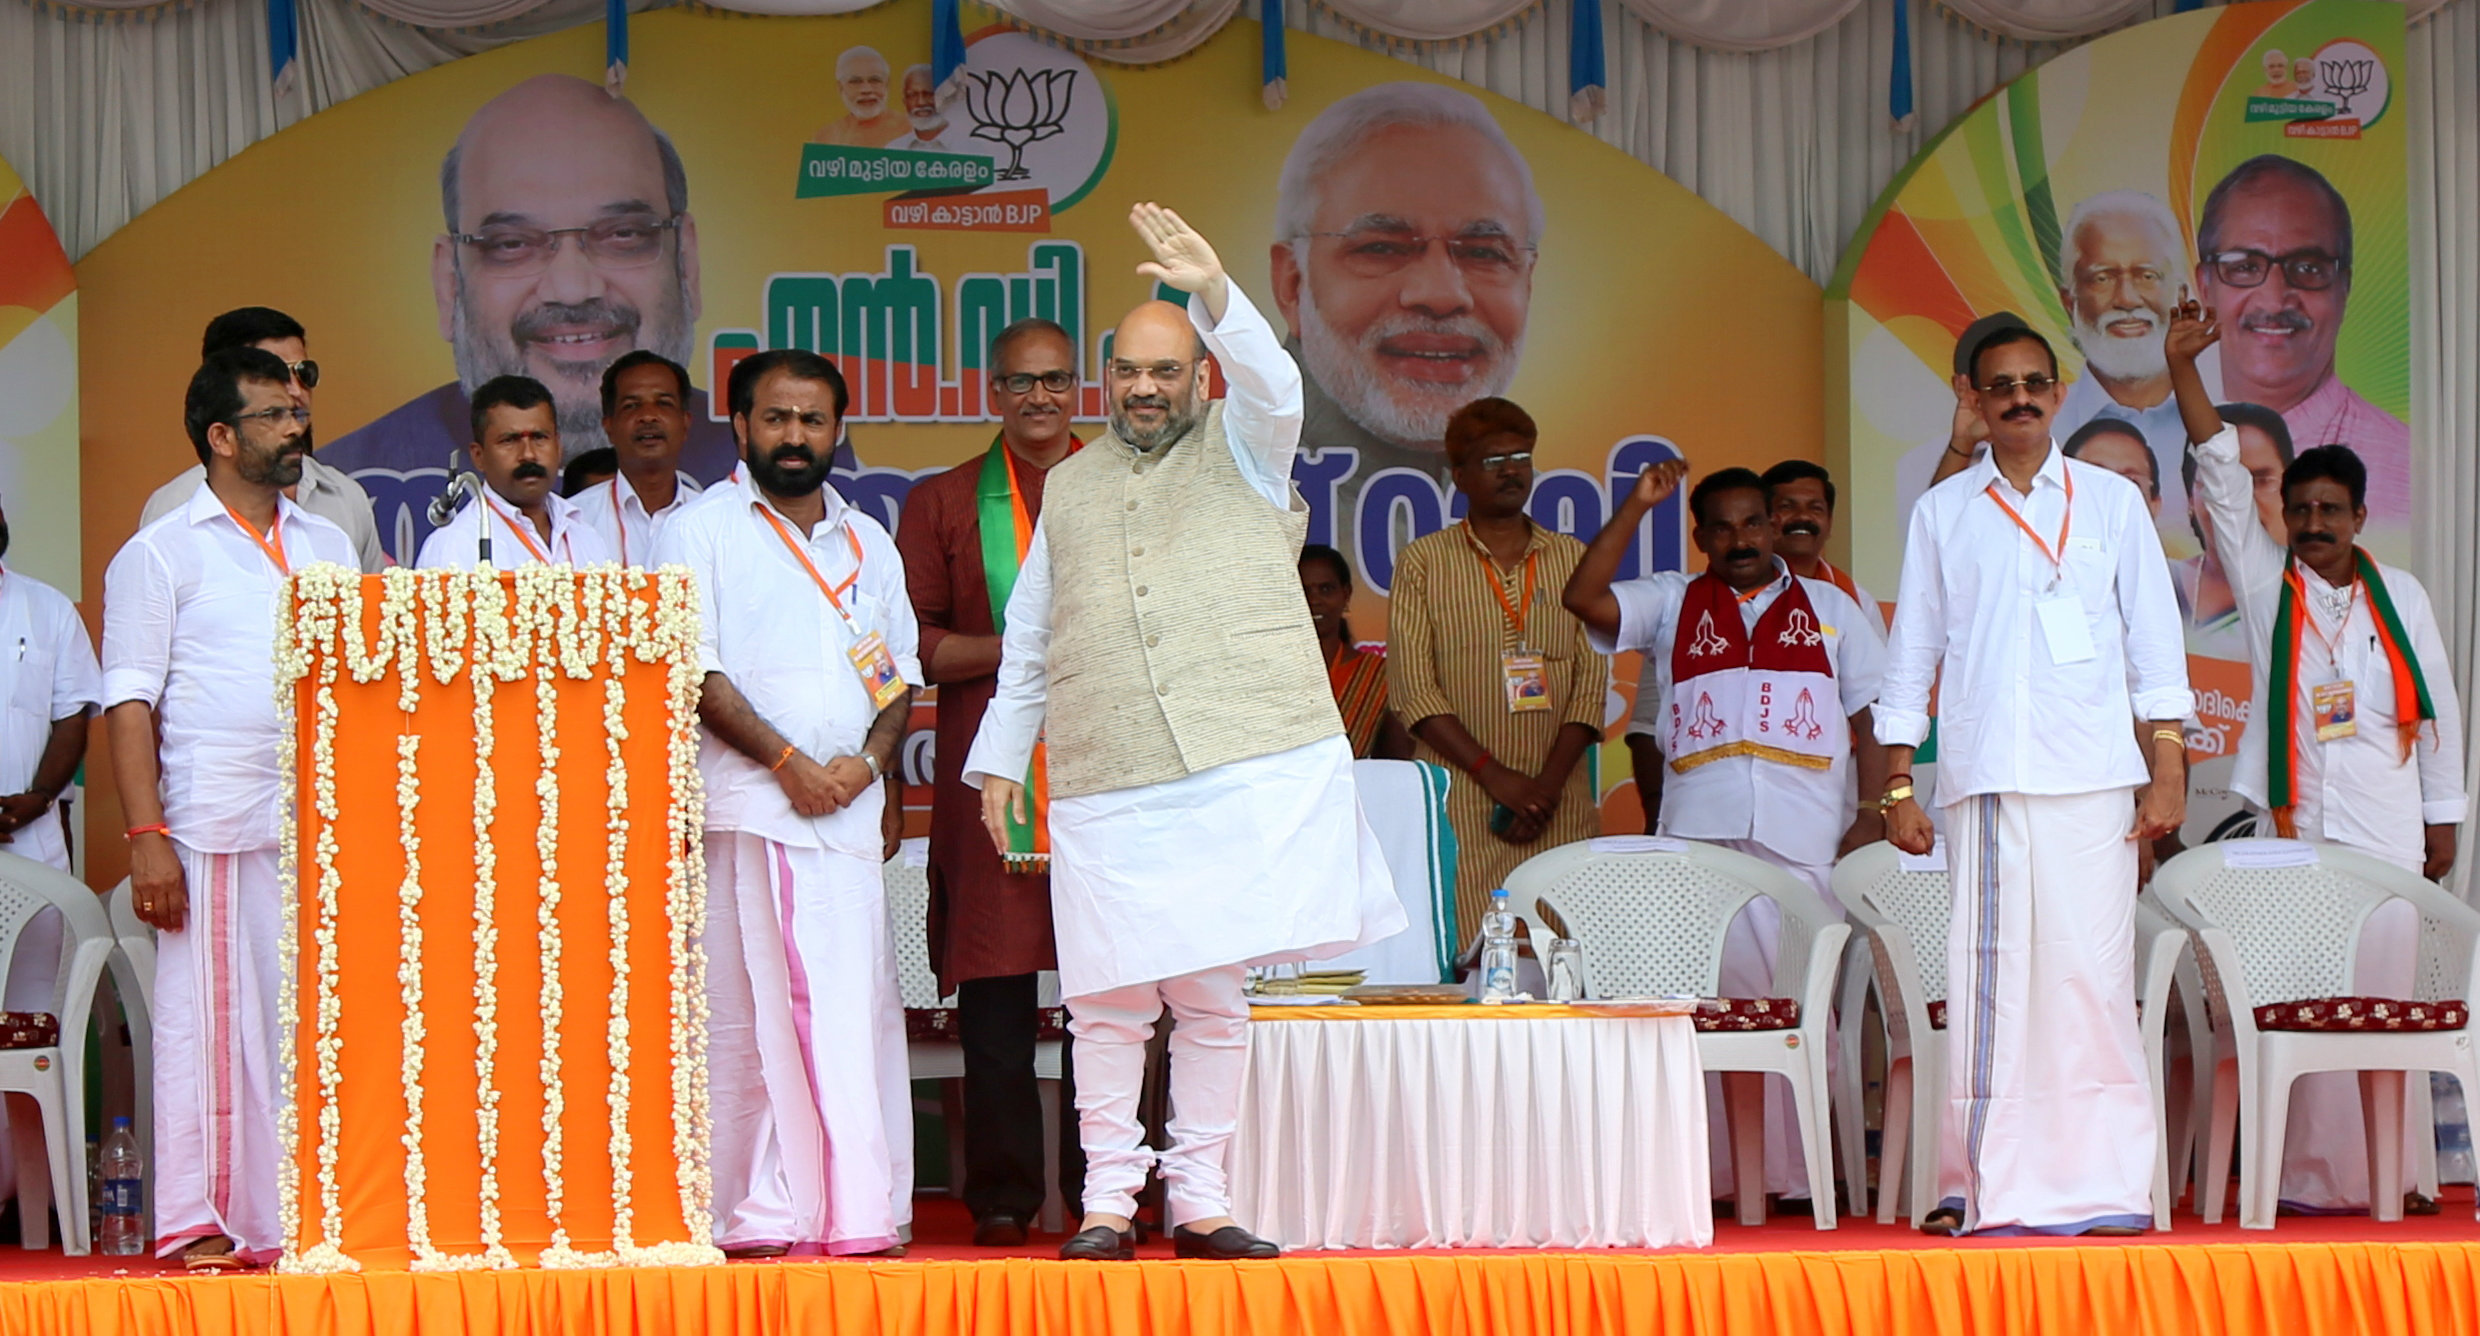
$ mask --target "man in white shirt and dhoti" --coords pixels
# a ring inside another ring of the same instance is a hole
[[[2434,879],[2448,874],[2456,858],[2456,829],[2465,814],[2462,719],[2430,599],[2412,573],[2378,562],[2355,545],[2367,515],[2367,469],[2347,444],[2303,450],[2283,471],[2282,502],[2288,550],[2258,524],[2254,477],[2241,459],[2237,427],[2219,416],[2195,363],[2221,332],[2215,312],[2183,300],[2167,337],[2171,372],[2196,463],[2196,493],[2217,534],[2226,534],[2220,553],[2249,643],[2254,707],[2240,744],[2232,785],[2280,836],[2343,845]],[[2371,1205],[2363,1105],[2353,1072],[2303,1076],[2290,1091],[2281,1201],[2304,1211],[2362,1211]],[[2359,996],[2411,998],[2418,955],[2418,915],[2399,899],[2376,910],[2361,928],[2351,992]],[[2408,1209],[2432,1214],[2436,1205],[2420,1198]]]
[[[881,870],[891,842],[887,786],[921,669],[901,558],[888,533],[824,485],[849,393],[833,363],[805,350],[771,350],[741,361],[730,376],[728,399],[745,466],[664,527],[653,564],[686,566],[696,579],[701,611],[701,770],[706,796],[708,1068],[713,1097],[715,1242],[730,1257],[772,1257],[792,1251],[898,1255],[911,1214],[913,1167],[908,1064]]]
[[[2143,493],[2121,475],[2063,456],[2050,436],[2061,395],[2054,355],[2039,335],[2019,327],[1986,335],[1968,363],[1991,438],[1988,454],[1927,492],[1913,509],[1875,726],[1891,771],[1882,801],[1890,841],[1911,853],[1929,853],[1935,832],[1910,783],[1914,749],[1928,736],[1934,687],[1939,737],[1937,788],[1955,902],[1949,935],[1949,1095],[1941,1152],[1941,1205],[1922,1226],[1931,1232],[2136,1233],[2148,1224],[2155,1127],[2134,1003],[2132,903],[2138,887],[2138,844],[2177,829],[2185,808],[2183,718],[2192,710],[2177,603]]]
[[[1134,1200],[1155,1160],[1136,1117],[1147,1041],[1166,1004],[1172,1012],[1170,1148],[1159,1157],[1177,1253],[1224,1260],[1278,1255],[1231,1217],[1224,1159],[1236,1122],[1246,1058],[1245,968],[1252,962],[1330,957],[1406,925],[1378,846],[1358,807],[1346,742],[1295,570],[1308,513],[1288,481],[1303,414],[1298,368],[1203,238],[1167,209],[1140,203],[1130,217],[1156,258],[1138,271],[1189,295],[1185,308],[1149,301],[1117,326],[1110,365],[1110,431],[1053,469],[1042,514],[1007,608],[999,686],[963,770],[983,791],[985,823],[1004,852],[1008,817],[1023,821],[1022,781],[1039,737],[1047,753],[1053,910],[1063,992],[1077,1046],[1077,1107],[1087,1164],[1083,1229],[1060,1250],[1070,1260],[1131,1257]],[[1206,402],[1202,363],[1210,350],[1230,388],[1227,400]]]
[[[1587,551],[1565,589],[1564,602],[1585,624],[1597,652],[1640,652],[1645,688],[1660,705],[1655,734],[1663,765],[1637,777],[1658,833],[1732,848],[1787,869],[1832,905],[1829,876],[1838,853],[1880,839],[1883,829],[1875,806],[1856,814],[1852,796],[1853,738],[1868,738],[1885,650],[1867,610],[1831,581],[1794,576],[1775,552],[1776,521],[1771,490],[1754,472],[1736,467],[1710,474],[1690,494],[1694,541],[1709,562],[1703,576],[1667,571],[1614,584],[1614,572],[1647,513],[1674,491],[1688,464],[1672,460],[1647,470]],[[1771,997],[1780,920],[1775,903],[1760,896],[1741,912],[1726,935],[1719,983],[1724,996]],[[1804,1198],[1809,1191],[1801,1140],[1789,1099],[1769,1090],[1765,1158],[1771,1193]],[[1862,791],[1883,789],[1883,750],[1868,744],[1856,758]],[[1715,1194],[1729,1195],[1734,1182],[1719,1121],[1713,1138]]]
[[[222,1270],[271,1259],[279,1249],[277,1107],[281,1051],[293,1038],[278,1026],[281,817],[288,799],[279,765],[283,724],[275,697],[275,629],[286,576],[316,562],[359,568],[350,538],[283,495],[302,475],[307,414],[288,392],[289,370],[273,353],[245,347],[211,355],[191,380],[184,407],[188,433],[206,468],[206,482],[179,508],[137,531],[105,572],[103,662],[108,737],[127,830],[134,912],[159,931],[154,1001],[154,1209],[158,1256],[182,1255],[191,1270]]]
[[[548,388],[527,376],[503,376],[484,383],[471,398],[469,455],[483,483],[476,496],[423,542],[416,566],[513,570],[535,564],[580,566],[608,562],[612,556],[599,534],[582,519],[575,504],[556,494],[562,453],[555,406]]]

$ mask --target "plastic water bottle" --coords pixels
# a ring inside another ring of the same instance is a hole
[[[1517,995],[1517,952],[1515,938],[1515,917],[1509,906],[1507,890],[1500,888],[1492,892],[1490,906],[1481,921],[1482,947],[1480,958],[1481,998],[1486,999],[1511,999]]]
[[[148,1242],[144,1220],[144,1162],[127,1116],[114,1116],[111,1131],[101,1149],[101,1174],[103,1191],[102,1228],[96,1247],[101,1254],[113,1256],[136,1256],[145,1253]]]

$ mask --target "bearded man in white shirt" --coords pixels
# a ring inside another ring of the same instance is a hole
[[[849,393],[833,363],[802,350],[768,350],[737,364],[727,390],[744,466],[664,529],[654,563],[686,566],[696,579],[702,616],[701,772],[706,792],[708,1062],[713,1101],[715,1242],[731,1257],[770,1257],[791,1251],[898,1255],[910,1219],[913,1171],[908,1063],[882,877],[896,808],[886,790],[921,667],[901,559],[888,533],[824,485]]]
[[[1694,541],[1709,563],[1703,576],[1667,571],[1613,585],[1613,575],[1646,514],[1674,491],[1689,465],[1676,459],[1647,470],[1588,549],[1566,586],[1562,601],[1585,623],[1595,651],[1641,653],[1643,690],[1658,704],[1655,763],[1636,775],[1656,832],[1742,851],[1790,871],[1832,904],[1828,878],[1838,853],[1882,838],[1876,808],[1855,814],[1850,780],[1856,738],[1867,739],[1883,664],[1884,644],[1862,606],[1831,581],[1795,576],[1775,551],[1774,496],[1759,475],[1739,467],[1710,474],[1690,494]],[[1745,909],[1726,935],[1719,985],[1724,996],[1771,997],[1780,918],[1774,902],[1759,897]],[[1769,1092],[1765,1156],[1769,1191],[1779,1196],[1806,1197],[1809,1186],[1798,1128],[1786,1101]],[[1883,788],[1882,748],[1859,747],[1860,788],[1873,794]],[[1715,1121],[1715,1196],[1733,1191],[1719,1120]]]
[[[1326,958],[1401,929],[1406,920],[1352,784],[1351,757],[1295,569],[1308,517],[1288,478],[1303,415],[1299,370],[1204,239],[1167,208],[1137,204],[1130,219],[1155,256],[1138,271],[1189,296],[1186,309],[1158,301],[1139,306],[1117,326],[1110,368],[1111,430],[1052,469],[1041,516],[1006,611],[999,684],[963,771],[983,792],[985,825],[1004,854],[1008,819],[1027,820],[1021,780],[1046,724],[1053,910],[1063,991],[1077,1048],[1077,1102],[1086,1165],[1083,1228],[1060,1249],[1063,1259],[1130,1258],[1135,1197],[1154,1161],[1136,1117],[1147,1042],[1166,1003],[1172,1011],[1170,1148],[1159,1157],[1177,1254],[1208,1259],[1273,1258],[1280,1250],[1231,1219],[1224,1157],[1236,1123],[1246,1056],[1245,966],[1255,961]],[[1225,401],[1206,402],[1202,361],[1211,351],[1230,386]]]
[[[535,564],[584,566],[612,559],[600,536],[581,520],[576,505],[556,493],[562,452],[554,402],[548,388],[528,376],[499,376],[472,393],[470,457],[484,484],[475,497],[423,542],[417,567],[512,570]]]
[[[206,468],[206,483],[181,508],[142,528],[114,558],[105,575],[103,661],[108,735],[128,836],[134,912],[159,931],[154,1013],[155,1211],[158,1256],[182,1255],[191,1270],[223,1270],[270,1259],[278,1249],[276,1108],[280,1052],[292,1038],[277,1025],[281,897],[277,848],[286,795],[278,763],[282,726],[275,699],[275,628],[286,575],[317,562],[357,567],[353,545],[340,528],[305,511],[283,493],[301,477],[307,411],[296,406],[284,362],[264,350],[245,348],[213,354],[193,377],[185,401],[185,426]]]
[[[579,521],[594,531],[621,565],[647,566],[663,526],[701,493],[700,484],[677,467],[689,433],[690,380],[686,368],[653,350],[639,349],[622,356],[604,373],[601,388],[605,435],[611,440],[618,471],[615,476],[582,489],[571,498]]]
[[[2183,719],[2192,708],[2177,604],[2143,494],[2122,476],[2063,456],[2050,435],[2062,394],[2048,343],[2026,328],[1986,335],[1968,363],[1992,446],[1986,456],[1931,489],[1913,508],[1875,733],[1888,748],[1887,837],[1902,850],[1929,853],[1936,833],[1910,782],[1914,750],[1928,735],[1933,687],[1939,704],[1938,795],[1956,904],[1949,933],[1949,1095],[1943,1139],[1941,1204],[1923,1224],[1928,1232],[2136,1233],[2149,1224],[2154,1121],[2134,1006],[2132,906],[2138,883],[2138,844],[2178,829],[2186,803]]]
[[[2303,451],[2284,469],[2281,497],[2288,549],[2259,525],[2256,480],[2242,457],[2238,428],[2217,411],[2195,362],[2221,334],[2216,312],[2183,299],[2167,337],[2172,378],[2190,439],[2198,500],[2223,540],[2220,553],[2248,640],[2255,706],[2238,750],[2233,786],[2280,836],[2343,845],[2436,880],[2451,871],[2464,812],[2462,719],[2441,637],[2427,592],[2410,572],[2376,562],[2354,542],[2367,516],[2367,469],[2348,445],[2325,445]],[[2303,1076],[2290,1091],[2281,1201],[2312,1212],[2361,1211],[2371,1206],[2365,1125],[2358,1082],[2349,1071]],[[2361,928],[2351,989],[2356,995],[2410,998],[2418,956],[2418,917],[2412,905],[2398,899],[2376,910]],[[2432,1214],[2436,1206],[2420,1198],[2409,1209]]]

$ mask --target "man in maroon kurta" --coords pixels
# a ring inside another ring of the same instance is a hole
[[[992,343],[990,395],[1002,418],[1000,438],[988,451],[917,485],[907,496],[896,537],[920,629],[920,659],[938,694],[928,922],[929,951],[943,989],[954,989],[964,1066],[965,1200],[976,1221],[975,1243],[986,1246],[1020,1245],[1045,1193],[1041,1115],[1032,1057],[1043,1026],[1035,975],[1056,965],[1047,871],[1009,871],[982,823],[980,794],[962,783],[960,769],[995,689],[1002,648],[988,563],[1002,561],[1008,586],[1040,510],[1045,475],[1078,444],[1067,428],[1077,392],[1076,347],[1063,328],[1048,320],[1028,319],[1007,326]],[[1070,1119],[1061,1149],[1063,1191],[1072,1207],[1081,1197],[1082,1161]],[[984,513],[1013,530],[985,549]]]

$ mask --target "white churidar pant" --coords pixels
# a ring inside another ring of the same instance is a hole
[[[1235,1130],[1247,1060],[1246,967],[1235,965],[1069,999],[1077,1065],[1076,1103],[1086,1164],[1084,1204],[1087,1211],[1131,1217],[1149,1169],[1159,1163],[1170,1222],[1175,1225],[1229,1214],[1226,1155]],[[1169,1041],[1171,1091],[1170,1146],[1158,1158],[1144,1146],[1138,1108],[1148,1041],[1166,1005],[1175,1022]]]
[[[892,938],[888,931],[881,866],[874,860],[832,850],[784,845],[742,832],[709,830],[705,842],[709,884],[705,940],[709,1013],[708,1066],[712,1104],[715,1242],[724,1248],[776,1243],[802,1252],[867,1253],[895,1245],[912,1217],[913,1153],[907,1060]]]
[[[2155,1128],[2134,995],[2132,906],[2137,884],[2132,789],[2119,788],[2078,795],[1977,794],[1947,807],[1944,820],[1955,903],[1949,938],[1949,1099],[1942,1137],[1941,1198],[1965,1211],[1967,1229],[1977,1232],[2074,1234],[2102,1225],[2149,1226]]]

